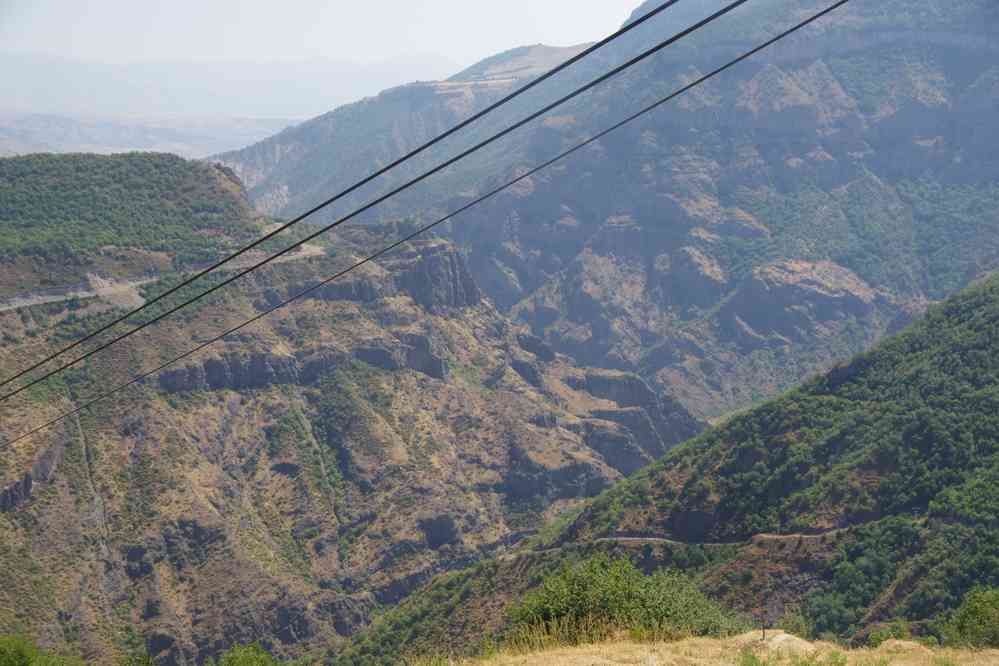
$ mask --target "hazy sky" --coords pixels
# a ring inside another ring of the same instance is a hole
[[[463,66],[513,46],[535,43],[566,45],[597,39],[618,27],[639,4],[641,0],[0,0],[0,50],[51,54],[116,63],[155,60],[242,60],[265,61],[320,57],[369,63],[433,53]]]

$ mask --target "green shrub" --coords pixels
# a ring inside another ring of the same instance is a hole
[[[799,606],[790,606],[786,608],[783,616],[777,624],[777,628],[796,636],[807,639],[813,638],[814,630],[814,624],[811,620],[802,610]]]
[[[84,662],[80,659],[52,654],[38,648],[34,641],[22,636],[9,636],[0,636],[0,666],[83,666]]]
[[[738,665],[741,666],[770,666],[770,660],[759,656],[750,650],[749,648],[745,648],[740,653]]]
[[[258,645],[254,645],[234,647],[222,655],[217,662],[210,660],[206,662],[206,666],[278,666],[281,662],[268,653],[268,652]]]
[[[967,594],[959,608],[954,612],[944,628],[944,636],[947,643],[979,648],[999,647],[999,589],[976,589]]]
[[[634,639],[643,640],[673,639],[690,636],[724,636],[745,629],[745,625],[732,614],[704,595],[690,579],[675,571],[663,571],[646,576],[627,559],[612,559],[604,555],[599,555],[546,577],[538,589],[528,595],[510,612],[514,626],[507,641],[532,648],[560,644],[577,644],[598,641],[620,632],[629,632]]]
[[[894,622],[874,629],[869,635],[868,640],[868,644],[872,647],[876,648],[886,641],[891,639],[902,640],[907,640],[911,638],[911,634],[908,624],[902,620],[895,620]]]
[[[41,653],[32,641],[19,636],[2,636],[0,639],[0,666],[30,666],[39,655]]]

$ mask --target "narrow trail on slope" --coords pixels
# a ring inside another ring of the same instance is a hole
[[[160,278],[150,278],[127,281],[114,281],[102,279],[95,276],[89,276],[90,289],[72,289],[61,293],[25,295],[13,297],[0,302],[0,313],[40,305],[70,301],[76,299],[87,299],[97,297],[108,300],[117,305],[126,305],[125,301],[132,303],[142,300],[138,292],[139,287],[158,281]]]
[[[143,286],[163,280],[164,275],[136,280],[114,281],[91,274],[88,278],[90,289],[68,287],[63,293],[33,294],[17,296],[0,301],[0,313],[39,305],[65,302],[77,299],[101,298],[119,307],[135,308],[145,303],[137,289]],[[297,252],[276,259],[272,263],[277,264],[304,260],[324,255],[325,251],[322,247],[314,244],[303,244]],[[232,262],[226,271],[242,269],[252,265],[263,256],[262,251],[259,256],[248,255],[239,261]]]
[[[668,545],[678,547],[693,547],[718,548],[749,545],[760,542],[773,541],[783,542],[803,540],[819,540],[855,529],[863,525],[854,525],[846,527],[836,528],[810,533],[777,534],[767,533],[756,534],[745,540],[726,542],[690,542],[662,537],[620,536],[602,537],[588,541],[568,544],[547,549],[529,550],[501,555],[498,559],[502,561],[513,561],[527,556],[552,554],[571,548],[579,548],[596,545],[621,545],[625,546]]]

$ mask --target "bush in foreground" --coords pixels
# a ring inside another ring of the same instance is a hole
[[[637,640],[671,640],[694,636],[724,636],[746,630],[745,623],[702,593],[693,581],[679,572],[662,571],[646,576],[627,559],[612,559],[604,555],[598,555],[546,578],[538,589],[528,595],[511,612],[513,627],[507,634],[506,643],[511,647],[531,649],[558,644],[578,644],[601,641],[625,632]]]
[[[999,648],[999,589],[976,589],[966,595],[960,607],[954,611],[948,622],[945,623],[943,631],[945,643],[977,648]]]
[[[12,635],[6,636],[0,634],[0,666],[85,666],[86,662],[76,657],[70,657],[53,654],[38,647],[34,641],[25,637]],[[284,664],[258,645],[234,647],[219,657],[217,661],[208,660],[204,666],[279,666]],[[120,666],[151,666],[153,662],[149,657],[144,655],[127,658],[119,662]]]
[[[204,666],[278,666],[282,663],[264,649],[258,645],[250,645],[248,646],[240,646],[234,647],[219,657],[218,661],[208,660]]]
[[[0,666],[84,666],[84,661],[71,657],[65,657],[49,653],[41,649],[31,640],[22,636],[5,635],[0,637]]]

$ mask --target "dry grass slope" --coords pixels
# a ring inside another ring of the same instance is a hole
[[[626,664],[647,666],[999,666],[999,650],[976,651],[948,649],[931,649],[914,642],[893,640],[887,641],[876,649],[846,650],[830,643],[818,642],[812,643],[780,631],[768,632],[766,642],[762,641],[760,632],[754,632],[726,639],[695,638],[676,642],[648,644],[629,642],[614,642],[574,647],[566,647],[528,654],[504,653],[486,658],[464,661],[437,660],[420,662],[415,666],[543,666],[596,666]]]

